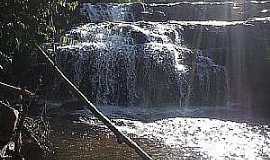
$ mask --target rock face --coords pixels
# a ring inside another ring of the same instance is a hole
[[[174,20],[175,21],[206,21],[210,20],[227,21],[241,21],[256,17],[259,18],[270,17],[270,1],[251,1],[239,2],[227,1],[223,2],[213,1],[199,1],[189,2],[185,1],[170,3],[167,1],[161,3],[155,2],[149,3],[140,3],[118,4],[94,4],[86,3],[82,5],[82,13],[86,14],[91,22],[112,21],[126,21],[130,22],[139,21],[149,21],[153,22],[168,21]]]
[[[231,101],[234,102],[240,103],[245,106],[250,106],[254,105],[262,107],[269,103],[268,98],[267,98],[270,92],[268,83],[270,79],[269,72],[270,64],[268,60],[269,54],[270,37],[267,35],[270,31],[270,25],[269,18],[254,18],[256,19],[245,21],[243,23],[221,26],[210,26],[197,24],[190,26],[184,26],[184,38],[190,46],[200,49],[203,55],[212,59],[218,64],[223,65],[226,67],[228,74],[228,82],[230,91]]]
[[[57,54],[57,61],[67,75],[87,94],[90,99],[98,104],[129,105],[176,105],[220,105],[225,104],[229,97],[232,102],[245,101],[249,102],[254,93],[254,85],[261,80],[252,77],[258,68],[267,67],[269,63],[259,63],[268,56],[269,39],[267,35],[269,31],[268,2],[248,1],[244,3],[232,2],[195,2],[155,3],[103,4],[92,4],[86,3],[82,5],[82,13],[88,16],[91,23],[80,26],[68,32],[63,38]],[[254,54],[257,50],[260,54]],[[257,73],[258,77],[262,76]]]

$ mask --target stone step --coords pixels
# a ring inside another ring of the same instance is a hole
[[[260,3],[248,2],[244,3],[222,2],[177,2],[179,3],[167,4],[149,4],[149,9],[153,14],[158,13],[164,13],[166,20],[224,20],[228,21],[239,20],[246,20],[250,18],[257,17],[265,17],[270,16],[269,10],[270,8],[270,2]]]
[[[137,21],[144,21],[161,22],[174,20],[177,21],[184,21],[219,20],[230,21],[241,20],[245,20],[256,17],[270,17],[270,1],[251,1],[243,3],[241,2],[228,2],[188,2],[166,3],[140,3],[118,4],[96,4],[84,3],[82,6],[82,13],[86,14],[91,22],[116,21],[124,21],[128,22]]]
[[[183,33],[185,41],[190,47],[195,48],[202,50],[209,49],[215,49],[228,48],[233,49],[237,48],[242,47],[239,43],[243,43],[246,49],[250,49],[254,48],[254,45],[261,45],[270,46],[270,39],[269,35],[270,31],[270,18],[256,18],[251,20],[245,21],[235,21],[231,22],[223,21],[173,21],[170,23],[176,23],[180,25],[184,28]]]

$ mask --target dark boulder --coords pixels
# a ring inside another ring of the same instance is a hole
[[[0,146],[2,146],[8,143],[8,142],[12,136],[15,130],[16,125],[18,121],[18,111],[12,108],[7,106],[0,103]]]

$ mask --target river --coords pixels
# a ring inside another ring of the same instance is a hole
[[[62,37],[57,48],[56,62],[64,72],[86,95],[98,108],[116,124],[117,128],[137,142],[147,152],[155,159],[173,160],[182,159],[195,160],[200,159],[227,160],[263,160],[270,159],[269,100],[269,66],[270,26],[269,1],[245,1],[205,2],[167,1],[152,2],[146,3],[110,4],[97,4],[83,3],[81,9],[81,14],[87,17],[87,22],[70,30]],[[118,144],[114,135],[83,106],[76,107],[69,104],[70,109],[66,110],[60,107],[51,120],[52,124],[51,140],[55,147],[55,153],[56,159],[139,159],[138,155],[124,144]],[[64,88],[59,87],[55,92],[60,95]],[[57,82],[55,86],[61,86],[61,82]]]
[[[270,143],[270,136],[269,119],[259,114],[255,114],[254,112],[230,107],[209,107],[205,106],[199,107],[163,107],[152,107],[148,108],[136,107],[128,107],[103,106],[98,108],[106,115],[109,116],[116,125],[118,129],[133,139],[155,159],[180,159],[239,159],[251,159],[264,160],[269,159],[270,151],[269,145]],[[52,127],[52,141],[55,147],[55,154],[57,159],[140,159],[134,151],[124,144],[118,144],[114,135],[86,109],[83,107],[73,111],[60,116],[54,120]]]

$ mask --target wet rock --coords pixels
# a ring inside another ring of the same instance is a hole
[[[168,20],[168,19],[165,13],[161,11],[154,11],[150,12],[143,12],[141,13],[143,18],[143,20],[147,21],[158,22],[164,22]]]
[[[135,31],[131,31],[131,36],[134,42],[134,43],[139,44],[143,44],[149,42],[146,35],[141,32]]]
[[[143,18],[143,14],[145,11],[145,4],[143,3],[135,3],[130,6],[132,10],[133,14],[132,12],[135,21],[140,21],[144,20]],[[134,14],[135,13],[137,14]]]
[[[133,22],[136,21],[147,21],[160,22],[172,20],[177,21],[205,21],[209,20],[232,21],[236,21],[247,20],[256,17],[270,17],[270,2],[248,1],[244,3],[230,2],[221,2],[217,1],[213,2],[207,1],[193,2],[179,2],[171,3],[165,2],[161,3],[139,3],[117,4],[101,4],[103,3],[96,4],[84,3],[82,6],[82,12],[86,15],[88,15],[90,22],[119,21]]]
[[[187,44],[201,50],[201,55],[211,58],[218,64],[225,66],[228,72],[229,79],[228,83],[232,102],[240,103],[245,106],[249,106],[253,105],[260,106],[265,108],[269,102],[267,97],[270,93],[266,86],[270,78],[268,75],[270,64],[267,58],[269,55],[269,50],[270,38],[268,34],[270,31],[270,23],[269,18],[257,18],[236,24],[232,23],[227,25],[212,25],[211,22],[203,24],[189,25],[184,25],[183,36]]]

